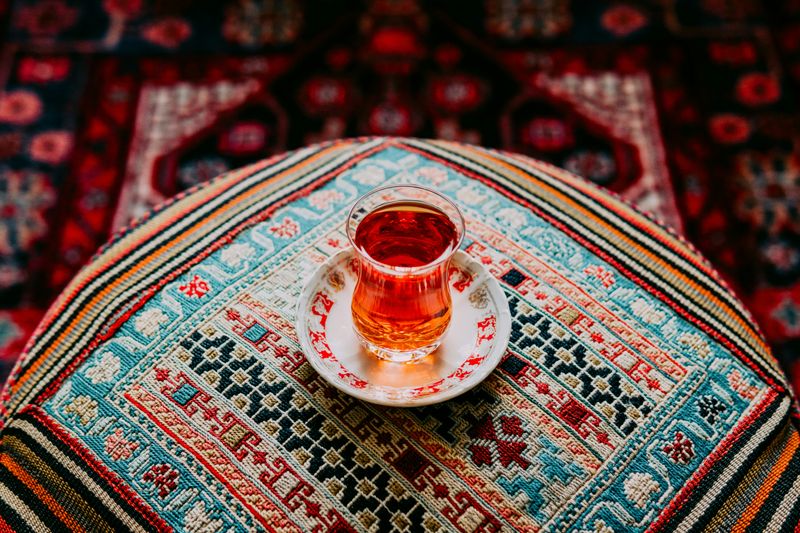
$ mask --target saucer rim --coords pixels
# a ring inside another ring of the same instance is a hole
[[[440,403],[447,401],[467,392],[483,382],[498,366],[507,350],[510,339],[512,318],[505,293],[496,278],[477,260],[462,250],[458,250],[453,256],[453,260],[460,259],[462,263],[477,266],[480,275],[486,276],[484,281],[493,300],[499,304],[504,301],[505,305],[497,305],[497,316],[494,343],[486,357],[465,381],[445,390],[404,400],[396,400],[385,398],[377,398],[361,389],[354,388],[332,377],[322,361],[310,347],[310,341],[305,331],[307,313],[304,309],[307,305],[314,289],[321,279],[324,270],[354,253],[352,247],[338,252],[319,265],[304,286],[297,304],[295,326],[299,345],[306,359],[319,376],[336,389],[352,397],[372,404],[390,407],[418,407]]]

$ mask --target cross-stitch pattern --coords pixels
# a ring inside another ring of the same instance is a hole
[[[148,236],[135,251],[76,282],[76,301],[51,314],[34,350],[18,365],[6,394],[1,484],[17,483],[17,464],[47,441],[46,454],[60,480],[73,475],[65,465],[81,464],[79,472],[94,472],[94,490],[110,495],[112,519],[156,529],[235,531],[600,531],[666,529],[707,520],[789,523],[797,513],[797,491],[773,491],[775,474],[796,484],[800,472],[774,451],[794,456],[799,438],[791,418],[792,400],[786,381],[738,302],[689,246],[588,183],[520,158],[446,143],[373,139],[333,143],[288,154],[213,182],[118,237],[104,252],[113,256],[137,234]],[[462,248],[501,282],[513,319],[510,343],[498,369],[476,388],[446,403],[415,409],[378,407],[349,397],[328,385],[311,367],[300,350],[294,325],[298,296],[317,266],[348,246],[342,230],[349,206],[378,182],[431,185],[461,206],[468,230]],[[83,329],[95,328],[96,342],[57,333],[85,303],[113,297]],[[742,513],[751,503],[739,491],[739,474],[751,465],[766,492],[753,513]],[[138,262],[135,278],[153,283],[143,294],[114,283],[127,261]],[[175,235],[181,238],[157,262],[142,262],[136,257]],[[765,504],[785,511],[760,515]],[[14,499],[4,498],[0,509],[10,509]],[[50,360],[47,349],[67,355]],[[764,449],[762,459],[743,461]],[[46,487],[52,482],[31,471]]]

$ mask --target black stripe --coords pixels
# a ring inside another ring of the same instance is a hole
[[[34,529],[22,517],[17,510],[10,506],[4,499],[0,498],[0,517],[10,526],[15,533],[29,533],[27,532],[35,533]]]
[[[37,395],[40,391],[49,386],[50,382],[44,383],[39,383],[35,382],[36,378],[32,377],[33,386],[25,392],[20,391],[14,396],[13,401],[14,408],[10,410],[9,414],[13,414],[16,408],[29,399]],[[305,185],[305,187],[312,186],[316,189],[333,179],[338,175],[338,171],[343,167],[352,163],[352,159],[346,159],[339,164],[331,168],[326,172],[330,174],[329,179],[323,180],[319,180]],[[264,209],[274,206],[293,194],[298,191],[290,188],[288,183],[282,187],[286,192],[273,201]],[[173,279],[182,273],[180,269],[194,257],[188,257],[177,266],[169,266],[168,273]],[[53,331],[51,335],[56,337],[66,330],[72,327],[73,316],[70,316],[60,327],[47,332]],[[95,287],[90,293],[79,293],[81,297],[92,297],[101,291],[114,279],[112,279]],[[244,194],[246,191],[260,183],[264,180],[272,176],[270,175],[265,175],[256,180],[252,180],[252,184],[238,193],[237,196]],[[41,353],[37,356],[31,357],[24,366],[19,369],[22,373],[42,357]],[[114,311],[121,309],[136,297],[123,301],[115,301]],[[60,347],[60,351],[64,352],[72,349],[76,343],[80,342],[84,339],[77,339],[73,343]],[[232,236],[227,232],[222,232],[223,226],[216,226],[210,234],[219,233],[223,234],[227,237]],[[158,276],[159,269],[154,269],[147,277]],[[35,345],[31,351],[35,353],[40,350],[41,346]],[[209,234],[207,234],[202,237],[192,244],[194,244],[208,238]],[[240,232],[248,229],[251,225],[242,227]],[[343,156],[339,153],[334,155],[332,159]],[[293,164],[299,164],[306,159],[302,159]],[[142,291],[146,290],[150,285],[141,288]],[[159,276],[159,282],[163,281],[163,276]],[[158,212],[164,209],[163,205],[162,207],[158,208]],[[102,327],[102,321],[96,328]],[[237,221],[234,226],[239,223],[244,221]],[[323,165],[331,163],[326,161]],[[309,157],[315,155],[312,152]],[[374,149],[381,145],[376,145]],[[163,264],[160,269],[163,270]],[[83,338],[88,337],[85,334]],[[246,177],[243,182],[247,181]]]
[[[47,464],[67,484],[86,501],[87,506],[91,508],[100,516],[115,530],[125,530],[129,527],[96,495],[94,490],[88,487],[57,458],[52,455],[29,434],[21,428],[11,425],[6,428],[4,435],[17,437],[34,454]],[[48,438],[48,442],[77,465],[83,468],[84,473],[100,487],[107,496],[145,529],[151,529],[153,525],[125,500],[120,498],[118,494],[79,457],[64,442],[52,435],[49,430],[34,419],[28,418],[28,422],[35,426],[40,432]],[[14,458],[24,464],[25,460],[21,458]],[[42,479],[37,477],[38,482],[42,483]],[[53,484],[51,480],[47,485]]]
[[[617,212],[610,208],[603,206],[596,201],[589,197],[579,194],[575,196],[568,194],[571,199],[596,215],[601,219],[607,218],[601,215],[593,205],[606,212],[613,213],[624,220],[624,215]],[[660,257],[674,266],[692,280],[723,297],[732,295],[715,282],[709,282],[709,278],[699,278],[683,268],[680,268],[671,261],[662,256]],[[495,170],[460,153],[453,152],[454,155],[464,158],[474,165],[483,169],[488,173],[501,179],[511,181],[501,175]],[[641,233],[631,233],[616,223],[611,223],[619,230],[646,249],[654,251],[650,246],[646,244],[640,239]],[[544,179],[535,174],[531,174],[530,171],[520,166],[515,162],[504,158],[503,161],[523,173],[540,182],[544,182]],[[558,207],[542,197],[530,192],[531,196],[553,208],[553,213],[564,213]],[[423,149],[415,145],[408,146],[424,152],[441,159],[443,155],[427,150]],[[750,319],[742,314],[735,307],[730,306],[744,322],[750,323]],[[516,197],[521,197],[518,193],[507,186],[503,184],[503,188]],[[605,240],[601,234],[592,232],[592,234],[600,238],[601,240]],[[448,161],[455,166],[464,166],[455,161]],[[678,256],[682,257],[680,253],[673,250],[670,250]],[[625,254],[625,250],[614,247],[621,252]],[[563,219],[554,216],[552,217],[563,222]],[[666,244],[660,244],[665,248],[671,248]],[[492,182],[499,184],[498,180],[492,179]],[[652,239],[658,242],[658,238],[652,236]],[[557,177],[553,177],[554,181],[559,181]],[[668,284],[670,283],[662,279],[663,283]],[[446,152],[446,148],[438,147]],[[569,185],[565,184],[566,188],[570,189]],[[691,261],[684,258],[687,263]],[[483,176],[490,179],[489,176]],[[647,268],[643,269],[648,272]],[[578,227],[583,227],[578,224]],[[567,194],[563,191],[560,192]]]
[[[150,253],[145,251],[157,248],[162,243],[156,238],[146,243],[143,247],[137,248],[128,256],[123,259],[134,264],[140,258],[139,255]],[[123,234],[118,240],[123,238],[131,232],[138,228],[140,224],[154,218],[179,201],[175,198],[175,201],[163,204],[153,209],[148,217],[140,220],[140,223],[131,227],[128,233]],[[250,180],[252,176],[244,177],[238,185],[250,183],[235,195],[240,196],[245,194],[264,180],[272,177],[272,173],[261,177],[257,180]],[[203,220],[202,211],[207,210],[212,210],[216,208],[214,201],[220,197],[210,199],[208,203],[201,205],[200,210],[189,213],[190,216],[197,217],[199,221]],[[97,286],[90,293],[80,292],[80,296],[84,296],[90,298],[96,295],[113,282],[113,278]],[[72,321],[74,317],[70,317],[63,326],[57,329],[47,331],[47,333],[53,332],[56,337],[65,330],[69,328],[68,323]],[[37,338],[37,345],[33,345],[33,351],[40,349]],[[297,161],[295,164],[300,164],[308,158]],[[21,368],[29,368],[30,362]],[[107,266],[110,268],[117,266],[117,264]],[[228,202],[220,202],[221,206]],[[208,186],[209,182],[201,185]],[[102,275],[106,273],[105,271],[98,275]],[[315,154],[310,153],[309,157]],[[211,233],[217,230],[215,228]],[[182,235],[180,233],[175,236]]]
[[[800,475],[800,448],[793,455],[786,468],[772,488],[766,499],[763,503],[745,532],[756,533],[763,532],[780,504],[792,488],[793,485]]]
[[[762,429],[764,424],[777,410],[781,403],[782,397],[777,397],[773,403],[769,405],[757,419],[753,420],[727,454],[717,460],[690,494],[682,495],[683,503],[663,527],[663,531],[672,531],[676,529],[677,525],[684,521],[690,513],[699,503],[702,498],[720,477],[738,451],[744,447]],[[736,488],[739,482],[748,472],[748,468],[740,468],[715,496],[711,504],[703,513],[697,524],[703,524],[708,521],[725,502],[730,495]],[[749,457],[745,460],[744,465],[749,466],[772,442],[777,435],[787,427],[788,423],[785,420],[783,424],[779,423],[772,431],[751,453]]]
[[[796,500],[791,509],[787,517],[781,525],[780,532],[797,532],[800,527],[800,497],[795,496]]]
[[[533,210],[540,216],[550,222],[556,221],[562,224],[586,241],[586,245],[582,246],[595,252],[607,255],[600,245],[592,241],[591,235],[613,247],[601,234],[595,232],[571,218],[565,219],[558,216],[564,213],[547,199],[531,194],[535,200],[521,197],[519,193],[508,185],[487,176],[483,176],[499,188],[503,189],[510,196],[527,200],[533,204]],[[674,285],[658,272],[648,268],[648,265],[629,255],[624,250],[614,246],[619,255],[612,256],[612,260],[621,265],[624,269],[642,279],[647,280],[659,287],[662,293],[673,301],[675,305],[685,308],[685,304],[668,297],[673,291],[684,292]],[[751,351],[758,352],[755,348],[744,342],[740,335],[735,333],[731,336],[720,331],[718,327],[714,326],[706,319],[696,317],[715,331],[722,337],[726,338],[736,343],[737,347],[744,352]],[[716,292],[721,288],[715,285],[711,285],[674,264],[662,256],[661,257],[682,272],[690,279],[701,285],[709,287],[715,287]],[[763,372],[768,375],[774,375],[776,370],[764,365],[760,360],[747,357]],[[408,145],[415,149],[429,154],[440,159],[445,156],[418,147],[414,145]],[[481,164],[469,159],[470,162],[497,176],[496,172]],[[748,318],[743,316],[733,305],[731,309],[748,324],[753,324]],[[459,162],[444,160],[447,164],[458,169],[464,167]],[[534,175],[528,174],[539,181],[543,181]],[[780,383],[776,383],[779,388],[784,389]],[[647,249],[653,251],[650,247],[643,245]],[[503,181],[507,180],[499,176]],[[587,206],[588,210],[594,210]]]
[[[4,465],[0,464],[0,482],[4,484],[15,495],[41,520],[41,522],[56,531],[69,531],[69,529],[36,494],[36,493],[20,480]],[[29,470],[23,465],[19,465],[27,472]],[[39,481],[34,474],[30,476]]]
[[[598,208],[604,211],[613,213],[624,221],[624,215],[617,212],[610,208],[603,206],[596,201],[589,197],[581,194],[574,196],[563,191],[560,192],[567,194],[574,201],[588,210],[593,212],[599,219],[606,219],[598,210]],[[661,257],[682,272],[693,281],[724,298],[733,296],[715,282],[710,283],[708,278],[700,278],[674,264],[674,263],[661,255]],[[637,232],[631,233],[616,223],[608,222],[644,248],[656,252],[652,248],[641,240],[641,234]],[[453,154],[468,160],[471,163],[483,169],[489,174],[494,175],[503,180],[512,181],[501,175],[495,170],[462,154],[454,152]],[[530,171],[522,167],[517,163],[509,159],[504,158],[503,161],[523,173],[540,182],[544,182],[544,179],[535,174],[531,174]],[[564,213],[558,207],[542,197],[530,192],[532,196],[552,207],[555,213]],[[742,314],[739,310],[732,306],[730,307],[737,313],[735,314],[746,323],[750,323],[750,319]],[[429,150],[420,149],[423,151],[439,158],[444,157]],[[506,186],[503,187],[515,196],[519,197],[519,193],[512,190]],[[452,161],[452,165],[462,166],[459,162]],[[602,240],[605,240],[602,235],[592,232]],[[624,254],[626,250],[614,247]],[[681,253],[671,250],[675,254],[680,257]],[[419,149],[416,145],[408,145],[412,148]],[[665,248],[671,248],[666,244],[660,244]],[[551,176],[555,181],[559,181],[557,177]],[[652,236],[652,239],[658,242],[658,238]],[[553,217],[559,220],[563,222],[563,218]],[[565,184],[567,189],[571,188],[569,185]],[[670,284],[662,278],[665,284]],[[493,182],[497,183],[496,179],[492,179]],[[684,258],[687,263],[691,261]],[[445,148],[439,147],[441,149],[447,151]],[[643,269],[648,272],[647,268]],[[578,227],[582,227],[578,223]]]

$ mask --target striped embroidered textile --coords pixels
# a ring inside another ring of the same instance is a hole
[[[525,157],[441,141],[372,138],[338,141],[294,151],[222,176],[175,199],[116,236],[74,279],[44,318],[3,391],[0,458],[0,527],[38,530],[55,524],[84,530],[291,531],[600,531],[643,530],[774,531],[795,529],[800,519],[800,464],[797,406],[784,377],[748,312],[689,243],[614,196],[565,171]],[[343,218],[356,198],[377,185],[415,182],[438,189],[460,205],[468,222],[464,250],[484,263],[503,285],[514,320],[509,350],[498,369],[477,389],[444,404],[407,410],[376,407],[339,394],[318,377],[298,350],[293,311],[303,283],[319,264],[344,247]]]

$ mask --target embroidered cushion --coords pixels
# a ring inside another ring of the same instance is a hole
[[[115,237],[75,279],[49,311],[16,368],[4,392],[0,477],[0,526],[16,530],[63,526],[90,530],[283,531],[597,531],[690,529],[771,531],[795,526],[800,516],[800,461],[796,409],[787,383],[747,311],[690,244],[616,198],[563,170],[527,158],[447,142],[379,138],[341,141],[297,150],[225,175],[170,202]],[[450,402],[417,409],[380,408],[342,395],[319,378],[299,350],[293,325],[296,300],[305,280],[328,257],[347,246],[342,223],[353,200],[377,185],[412,182],[437,188],[460,205],[468,222],[464,251],[481,260],[503,285],[514,320],[510,346],[499,368],[479,387]]]

